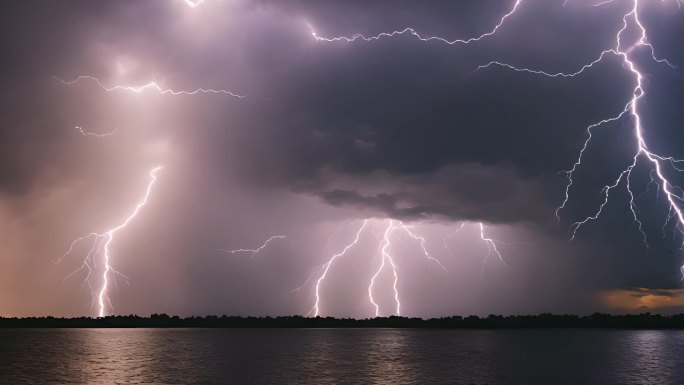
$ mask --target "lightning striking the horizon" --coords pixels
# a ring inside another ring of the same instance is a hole
[[[216,250],[231,254],[244,253],[251,253],[251,257],[257,254],[264,249],[273,241],[277,239],[285,239],[288,237],[285,235],[275,235],[267,239],[262,245],[255,249],[218,249]]]
[[[676,173],[684,172],[681,166],[684,160],[657,153],[650,149],[646,137],[639,106],[646,94],[644,87],[645,74],[639,68],[635,55],[640,49],[648,52],[649,56],[655,63],[664,64],[672,68],[677,68],[666,59],[656,57],[654,46],[649,42],[646,29],[639,16],[640,0],[631,0],[632,4],[622,18],[622,26],[615,34],[615,46],[604,50],[597,59],[583,66],[577,71],[570,73],[552,73],[540,70],[516,67],[510,64],[494,61],[479,67],[478,70],[493,66],[497,66],[520,72],[524,72],[542,76],[572,78],[580,75],[602,61],[608,54],[621,59],[623,66],[632,77],[634,84],[631,95],[623,110],[613,116],[589,125],[586,130],[587,136],[572,167],[564,172],[568,181],[565,188],[564,199],[556,211],[556,215],[560,221],[560,213],[566,206],[569,201],[575,173],[583,164],[583,159],[593,137],[592,130],[607,124],[620,121],[627,116],[632,120],[635,148],[630,164],[619,172],[616,178],[605,185],[600,192],[604,198],[594,213],[570,225],[571,240],[575,238],[579,229],[584,225],[599,218],[610,199],[611,192],[624,184],[629,198],[629,208],[633,221],[637,227],[648,250],[649,246],[639,214],[632,185],[632,172],[641,163],[646,163],[650,168],[651,181],[649,185],[655,183],[658,187],[658,193],[666,198],[669,212],[664,227],[674,218],[677,222],[674,229],[684,235],[684,212],[680,205],[684,202],[684,196],[679,194],[683,190],[671,181],[665,170]],[[625,42],[625,34],[631,29],[637,30],[638,38],[633,43]],[[604,5],[613,1],[605,1],[592,6]],[[684,265],[680,269],[684,278]]]
[[[145,191],[143,198],[139,201],[130,214],[126,217],[122,223],[102,233],[92,233],[75,239],[70,245],[67,251],[59,258],[54,262],[58,263],[71,254],[78,243],[87,239],[92,238],[92,244],[85,256],[81,266],[64,278],[66,280],[77,273],[82,271],[86,271],[86,276],[83,282],[90,288],[98,307],[98,316],[103,317],[107,315],[107,308],[113,308],[108,294],[110,274],[116,274],[127,278],[112,267],[111,258],[111,245],[114,240],[115,234],[129,225],[130,222],[134,220],[142,209],[148,202],[153,187],[157,180],[157,174],[163,167],[159,166],[154,168],[149,172],[150,180]],[[97,266],[97,256],[101,256],[102,272],[101,280],[99,289],[94,290],[90,281],[93,272]]]
[[[395,302],[395,313],[397,316],[401,316],[401,304],[399,296],[399,292],[397,287],[398,281],[397,266],[389,251],[391,244],[390,237],[395,230],[402,225],[396,225],[393,220],[390,219],[382,240],[380,251],[381,255],[381,262],[377,270],[371,279],[368,288],[368,296],[370,303],[375,307],[375,317],[380,317],[380,307],[373,296],[373,293],[375,289],[375,282],[384,269],[386,264],[390,265],[393,276],[393,281],[392,285],[394,302]]]
[[[428,263],[436,264],[444,273],[450,273],[439,259],[433,256],[427,249],[427,240],[423,237],[416,234],[411,230],[411,226],[405,224],[401,221],[394,219],[388,219],[379,221],[387,223],[382,238],[376,237],[380,262],[370,278],[368,286],[366,290],[368,302],[373,307],[373,313],[376,317],[381,315],[381,309],[375,294],[378,290],[380,275],[389,268],[391,275],[391,289],[389,293],[394,302],[394,315],[401,315],[401,296],[399,286],[399,265],[392,254],[393,241],[399,233],[405,233],[413,240],[417,242],[418,246]],[[329,258],[326,263],[319,267],[321,273],[315,281],[313,288],[314,305],[306,315],[320,316],[322,299],[321,289],[333,266],[338,260],[346,255],[353,248],[358,245],[364,232],[369,228],[372,234],[375,223],[369,224],[370,219],[364,219],[360,227],[356,230],[354,238],[340,251]],[[497,255],[502,263],[506,264],[494,240],[484,236],[484,228],[481,223],[481,239],[487,244],[488,253],[485,257],[485,263],[489,254],[493,253]],[[461,231],[465,225],[464,221],[456,232]],[[294,290],[299,291],[302,287]]]
[[[242,99],[246,97],[244,96],[225,89],[199,88],[190,91],[184,90],[176,90],[168,88],[163,88],[157,81],[152,81],[140,86],[118,85],[109,86],[104,85],[98,78],[91,76],[81,75],[70,81],[66,81],[54,75],[53,78],[65,85],[71,86],[83,81],[90,81],[95,83],[100,88],[107,92],[120,91],[124,91],[136,93],[141,93],[147,90],[153,90],[163,95],[168,94],[176,96],[181,95],[214,94],[223,94]]]
[[[352,242],[345,246],[343,250],[333,255],[323,266],[323,271],[320,277],[317,279],[315,287],[315,302],[313,307],[310,313],[314,313],[314,316],[319,316],[320,312],[320,306],[319,308],[320,298],[320,288],[321,284],[325,279],[327,275],[330,268],[337,258],[344,256],[347,252],[349,250],[356,245],[359,241],[361,234],[366,227],[368,223],[368,219],[364,219],[361,226],[357,232],[355,237]]]

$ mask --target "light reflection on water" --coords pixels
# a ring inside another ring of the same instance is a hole
[[[622,383],[657,384],[676,384],[684,382],[682,367],[676,360],[675,355],[681,355],[684,344],[684,333],[680,332],[656,331],[642,331],[628,334],[622,341],[622,348],[616,350],[617,355],[613,363],[617,370],[616,378]]]
[[[513,330],[503,331],[368,329],[38,329],[0,330],[0,383],[239,383],[372,383],[537,384],[681,384],[677,375],[684,373],[684,331],[584,330]]]

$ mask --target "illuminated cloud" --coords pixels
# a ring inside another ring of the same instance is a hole
[[[670,309],[675,311],[680,307],[684,306],[684,289],[680,288],[664,289],[632,288],[627,289],[613,289],[602,292],[600,296],[604,304],[609,308],[618,310],[637,311]]]

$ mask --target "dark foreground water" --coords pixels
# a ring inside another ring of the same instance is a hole
[[[507,384],[684,384],[684,331],[578,330],[497,330],[491,331],[461,330],[348,329],[20,329],[16,330],[0,330],[0,383],[16,384],[27,383],[232,383],[236,384],[269,383],[279,384],[298,383],[322,384],[327,383],[399,383]]]

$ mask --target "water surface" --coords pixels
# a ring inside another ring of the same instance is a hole
[[[671,384],[684,383],[684,331],[600,330],[421,330],[399,329],[6,329],[0,331],[0,383],[99,383],[240,384],[263,383],[383,383],[402,384],[425,383],[477,384]]]

